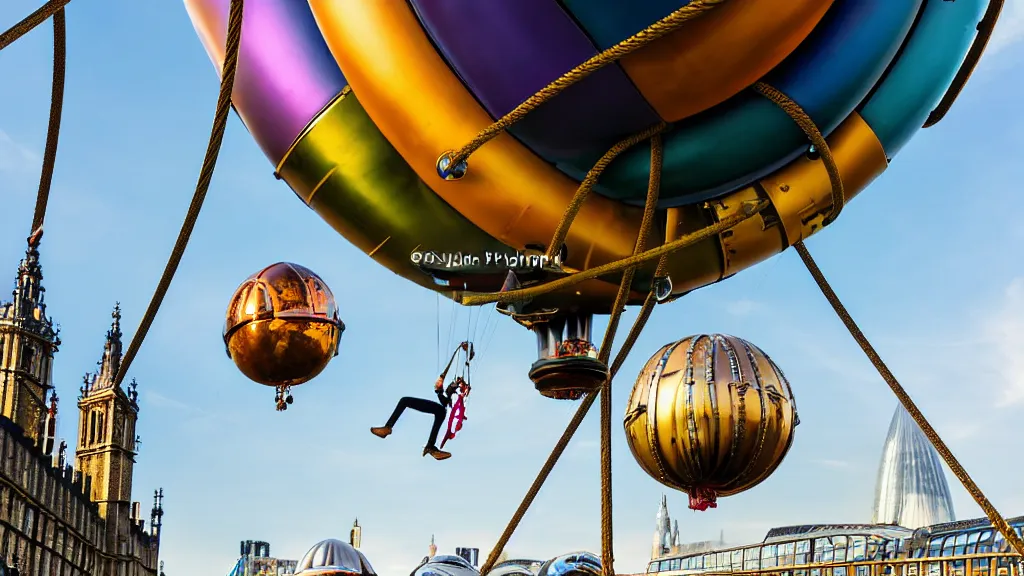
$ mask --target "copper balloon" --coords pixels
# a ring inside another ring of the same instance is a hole
[[[739,338],[723,335],[697,335],[665,346],[648,361],[635,383],[627,408],[624,424],[628,444],[636,460],[647,473],[665,485],[690,494],[690,508],[702,510],[716,506],[716,498],[748,490],[768,478],[779,466],[793,442],[795,427],[799,421],[791,388],[783,373],[761,349]]]
[[[337,352],[339,341],[345,327],[339,316],[334,296],[323,280],[307,268],[291,263],[276,263],[251,276],[237,288],[228,307],[223,335],[228,354],[242,373],[257,383],[279,387],[294,386],[308,381],[320,374]]]

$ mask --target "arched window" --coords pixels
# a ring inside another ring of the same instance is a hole
[[[20,368],[31,373],[34,372],[36,351],[34,346],[30,343],[26,342],[22,346],[20,362]]]

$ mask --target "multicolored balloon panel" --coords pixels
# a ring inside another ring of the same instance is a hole
[[[616,142],[661,122],[668,122],[658,217],[647,247],[668,242],[737,212],[745,200],[769,200],[770,208],[727,233],[671,255],[667,266],[677,296],[735,274],[819,230],[831,204],[829,177],[803,133],[782,109],[747,88],[760,79],[797,101],[828,139],[849,200],[883,171],[894,154],[906,144],[945,92],[974,38],[986,1],[928,2],[921,0],[728,0],[560,93],[471,155],[467,177],[452,181],[439,178],[435,164],[442,153],[461,147],[483,129],[567,71],[690,3],[686,1],[558,0],[410,0],[246,0],[234,107],[282,179],[332,227],[383,265],[415,283],[445,292],[460,286],[433,278],[409,258],[414,251],[481,254],[513,251],[548,243],[586,171]],[[634,249],[650,172],[650,150],[640,144],[618,157],[605,171],[568,232],[566,269],[587,269],[628,256]],[[218,69],[222,62],[229,0],[184,0],[199,36]],[[535,305],[608,311],[619,279],[608,277],[542,297]],[[631,302],[638,302],[652,280],[653,264],[638,273]]]

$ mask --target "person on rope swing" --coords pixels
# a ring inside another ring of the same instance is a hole
[[[385,438],[391,434],[396,423],[407,408],[423,413],[434,415],[434,420],[426,446],[423,451],[423,457],[429,455],[438,460],[444,460],[451,457],[451,453],[442,450],[437,447],[437,440],[441,427],[449,408],[453,405],[453,397],[457,391],[463,398],[468,395],[470,387],[467,381],[461,376],[456,377],[445,389],[443,384],[448,371],[447,367],[434,384],[434,390],[437,397],[437,401],[413,397],[402,397],[385,425],[380,427],[373,427],[369,430],[377,437]],[[456,350],[472,350],[472,345],[467,342],[460,345]]]
[[[439,378],[435,383],[435,392],[439,401],[413,397],[405,397],[401,398],[391,416],[384,426],[371,428],[372,433],[381,438],[385,438],[392,433],[393,428],[403,413],[408,408],[422,413],[434,415],[434,420],[426,446],[423,452],[423,456],[429,455],[438,460],[444,460],[451,457],[451,453],[442,450],[437,447],[437,439],[448,409],[452,404],[452,397],[457,391],[464,396],[468,390],[468,386],[464,378],[458,377],[444,389],[443,380]]]

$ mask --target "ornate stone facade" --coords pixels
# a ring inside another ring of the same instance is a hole
[[[157,576],[160,530],[162,522],[162,491],[155,492],[149,532],[145,528],[139,503],[131,504],[132,475],[137,445],[135,426],[139,409],[134,381],[126,392],[114,381],[121,359],[120,309],[115,308],[98,373],[86,376],[79,401],[78,445],[75,468],[67,463],[67,443],[56,445],[58,400],[52,381],[53,358],[60,345],[59,329],[46,314],[37,235],[29,240],[29,247],[20,266],[11,302],[0,303],[0,567],[17,567],[22,576]]]

